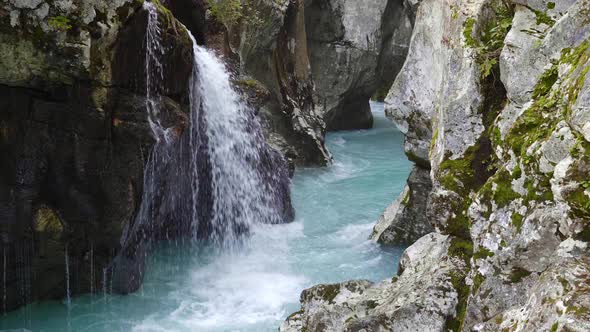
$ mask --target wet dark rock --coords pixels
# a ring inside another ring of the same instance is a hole
[[[10,310],[31,301],[63,298],[65,294],[65,252],[67,246],[72,295],[101,289],[103,268],[107,268],[121,247],[122,234],[132,221],[141,203],[145,166],[154,142],[146,116],[145,101],[145,52],[143,43],[146,24],[146,14],[139,5],[125,4],[129,14],[120,18],[119,24],[101,36],[91,37],[70,36],[66,38],[89,38],[87,42],[93,45],[88,63],[81,57],[70,58],[66,64],[45,59],[42,64],[45,68],[36,68],[35,61],[29,61],[31,72],[24,67],[0,80],[0,227],[3,251],[7,261],[7,293],[6,309]],[[164,69],[167,79],[161,87],[163,120],[180,135],[187,127],[188,82],[192,69],[192,48],[187,34],[175,21],[163,21]],[[127,292],[138,288],[144,263],[136,258],[142,254],[131,257],[124,265],[128,271],[112,282],[114,291]],[[47,52],[46,47],[61,48],[59,41],[52,46],[37,46],[31,42],[31,54]],[[155,238],[165,237],[165,233],[182,232],[163,226],[154,230]],[[59,71],[70,73],[67,77],[44,74]],[[22,34],[29,26],[20,26],[13,29]],[[69,75],[75,72],[83,72],[78,77]]]

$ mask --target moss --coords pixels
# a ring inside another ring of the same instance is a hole
[[[450,331],[462,331],[465,317],[466,314],[467,302],[470,291],[470,287],[466,283],[465,276],[455,272],[451,272],[450,275],[451,282],[454,288],[458,294],[458,303],[455,310],[456,310],[454,317],[447,319],[445,326],[445,330]]]
[[[560,276],[558,276],[558,280],[562,286],[564,292],[566,292],[570,290],[571,288],[569,283],[564,277]]]
[[[512,224],[516,229],[518,234],[519,233],[520,233],[522,226],[524,222],[524,217],[518,213],[513,213],[511,217],[512,223]]]
[[[566,310],[566,313],[571,314],[576,317],[586,317],[590,315],[590,308],[584,307],[572,306],[568,306]]]
[[[463,29],[463,35],[467,46],[470,47],[474,48],[478,46],[478,42],[476,40],[473,36],[474,28],[475,28],[476,20],[473,18],[469,18],[464,22]]]
[[[334,300],[339,293],[340,291],[340,286],[339,284],[335,284],[333,285],[322,285],[318,286],[317,293],[321,298],[322,299],[330,303],[335,303]]]
[[[366,307],[371,310],[371,309],[375,309],[378,305],[379,304],[375,301],[371,300],[365,302]]]
[[[543,11],[537,10],[534,9],[529,7],[530,10],[535,14],[536,18],[536,25],[545,24],[551,27],[555,24],[555,20],[554,20],[548,15],[547,11]]]
[[[547,71],[542,74],[534,88],[532,96],[534,102],[515,123],[509,132],[506,137],[506,142],[516,154],[525,160],[530,162],[534,161],[527,154],[527,149],[535,142],[546,140],[554,131],[558,122],[565,118],[563,116],[575,101],[584,81],[587,72],[586,68],[577,73],[578,77],[564,89],[563,87],[555,88],[559,78],[558,67],[558,63],[554,63]],[[585,52],[588,47],[588,40],[573,50],[569,49],[563,51],[559,63],[572,64],[574,68],[581,62],[587,61],[588,54]],[[568,101],[569,105],[564,103],[564,92],[568,93]]]
[[[566,48],[562,50],[561,55],[560,62],[562,63],[574,65],[579,64],[580,60],[586,51],[590,46],[590,39],[586,39],[586,40],[582,42],[579,46],[573,49],[571,48]]]
[[[304,310],[302,309],[298,310],[300,311],[295,312],[288,316],[286,320],[289,320],[294,318],[298,315],[302,315],[304,312]]]
[[[471,222],[467,215],[467,211],[472,202],[471,199],[464,199],[462,200],[455,200],[451,202],[451,210],[454,211],[454,215],[447,221],[446,225],[443,230],[447,234],[452,235],[467,241],[470,241],[470,234]]]
[[[64,229],[60,219],[57,214],[53,209],[44,206],[39,208],[36,215],[35,230],[38,232],[43,232],[53,234],[57,236],[61,235]]]
[[[241,23],[243,23],[254,28],[262,26],[264,22],[262,18],[262,15],[257,9],[259,5],[255,0],[208,0],[207,2],[212,16],[219,22],[228,27]],[[282,1],[276,0],[271,1],[275,4],[281,5]]]
[[[474,278],[473,281],[473,285],[471,291],[472,294],[476,294],[485,280],[485,277],[479,273],[477,273]]]
[[[577,240],[586,242],[590,242],[590,223],[587,223],[583,230],[575,235],[574,238]]]
[[[512,172],[512,177],[515,179],[520,179],[522,175],[522,170],[519,164],[518,166],[518,163]]]
[[[518,267],[514,267],[511,272],[509,279],[511,283],[518,283],[522,281],[522,280],[532,274],[531,273],[531,272],[525,269]]]
[[[590,199],[589,194],[587,190],[581,187],[578,188],[578,189],[567,194],[565,197],[568,203],[572,208],[574,216],[585,219],[590,219]]]
[[[478,251],[473,254],[473,258],[476,259],[484,259],[488,257],[493,257],[494,255],[494,253],[487,249],[483,247],[480,247]]]
[[[508,205],[511,202],[519,198],[521,196],[512,189],[512,178],[506,169],[499,171],[493,178],[493,183],[497,184],[493,194],[493,199],[499,207],[503,207]]]
[[[71,21],[69,18],[62,16],[53,16],[55,17],[51,17],[48,21],[48,25],[54,29],[62,31],[67,31],[71,29],[72,28]]]
[[[571,164],[566,177],[573,183],[577,183],[577,186],[571,186],[569,190],[562,195],[568,203],[568,204],[572,209],[572,214],[575,218],[579,218],[583,220],[590,220],[590,182],[589,178],[590,170],[590,155],[586,152],[582,154]],[[582,150],[588,151],[585,145]]]
[[[410,191],[412,190],[408,190],[405,195],[401,202],[402,205],[408,205],[408,204],[410,201],[411,194]]]
[[[558,66],[554,63],[551,68],[544,72],[541,76],[534,88],[532,98],[537,99],[548,94],[557,81],[559,76],[558,75]]]
[[[553,201],[553,193],[551,189],[550,178],[552,177],[543,175],[536,178],[531,177],[526,179],[524,186],[527,191],[527,194],[524,199],[524,204],[533,201]]]
[[[469,264],[469,261],[473,255],[473,242],[457,237],[453,237],[450,245],[448,251],[448,255],[451,256],[460,258]]]
[[[432,152],[436,143],[436,142],[438,138],[439,132],[439,128],[437,127],[433,135],[430,146],[430,152]]]
[[[556,332],[558,328],[559,325],[558,322],[556,322],[551,326],[550,331],[551,332]]]
[[[441,163],[440,170],[444,175],[440,177],[440,183],[446,188],[454,191],[465,196],[469,193],[470,181],[474,176],[473,170],[471,167],[471,161],[468,156],[466,158],[454,160],[446,160]]]

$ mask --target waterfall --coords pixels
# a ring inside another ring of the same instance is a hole
[[[102,273],[102,284],[103,298],[106,304],[107,286],[107,268],[103,268]]]
[[[209,220],[202,220],[198,227],[199,237],[211,240],[214,244],[229,248],[240,242],[243,237],[256,223],[276,224],[290,221],[293,213],[289,195],[289,181],[285,162],[281,156],[267,144],[263,136],[261,126],[253,110],[244,103],[240,96],[231,86],[230,76],[223,62],[216,57],[214,53],[198,45],[191,35],[194,52],[194,67],[191,85],[191,122],[193,128],[205,128],[204,133],[205,140],[199,142],[205,150],[204,156],[210,168],[210,178],[201,181],[210,183],[211,209],[208,214]]]
[[[213,53],[198,45],[192,36],[194,58],[192,76],[189,83],[190,119],[187,128],[167,128],[165,119],[167,110],[161,106],[166,95],[164,62],[166,49],[162,45],[162,35],[157,9],[151,2],[144,2],[143,8],[148,12],[145,40],[145,104],[149,125],[155,142],[147,160],[144,172],[142,201],[135,218],[125,225],[121,241],[121,250],[110,266],[110,282],[117,292],[129,293],[140,287],[146,256],[155,240],[187,238],[222,249],[237,248],[256,223],[275,224],[293,221],[294,212],[291,204],[288,171],[285,159],[265,141],[260,124],[253,110],[245,104],[231,85],[230,76],[223,63]]]
[[[65,259],[65,267],[66,287],[66,303],[68,308],[70,308],[71,301],[70,282],[70,272],[69,265],[68,248],[68,244],[66,244],[64,253]]]

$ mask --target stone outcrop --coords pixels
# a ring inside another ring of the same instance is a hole
[[[404,190],[396,201],[386,209],[375,227],[371,238],[376,241],[382,244],[389,245],[412,244],[421,237],[434,231],[434,227],[430,223],[426,216],[425,212],[427,207],[427,195],[432,189],[432,184],[429,171],[423,169],[419,167],[414,167],[408,179],[408,183]]]
[[[317,109],[326,122],[328,130],[346,130],[372,127],[372,116],[369,104],[369,100],[378,89],[390,85],[404,62],[412,29],[412,8],[404,5],[401,0],[373,0],[367,1],[343,0],[306,0],[305,16],[311,68],[316,86],[314,97]]]
[[[406,134],[406,152],[419,168],[429,169],[433,187],[428,195],[426,219],[436,227],[436,232],[451,239],[447,247],[417,249],[414,244],[408,251],[446,250],[449,257],[460,258],[465,264],[450,276],[456,295],[441,294],[439,298],[456,304],[443,325],[431,325],[420,330],[440,331],[584,331],[589,329],[588,290],[590,179],[589,102],[590,80],[587,75],[590,67],[590,2],[586,0],[548,1],[497,1],[491,0],[455,1],[422,0],[416,14],[416,23],[407,60],[387,99],[387,113]],[[298,331],[324,324],[326,331],[338,331],[330,321],[341,322],[351,309],[318,303],[302,297],[303,310],[288,320],[285,326]],[[352,308],[359,312],[357,298],[378,303],[387,290],[359,295],[339,295],[337,303],[353,303]],[[398,331],[393,326],[401,319],[389,314],[387,322],[372,330]],[[420,278],[403,286],[418,297],[423,293]],[[379,306],[372,308],[364,305],[362,317],[372,317],[381,313]],[[412,325],[423,321],[422,308],[412,310]],[[345,325],[351,331],[371,330],[368,326]],[[391,210],[397,217],[410,207],[405,205]],[[433,262],[435,271],[447,267],[447,261]],[[441,314],[430,314],[431,319],[438,319]]]
[[[303,0],[292,1],[250,0],[243,8],[242,16],[234,22],[225,20],[221,17],[210,19],[222,25],[221,37],[211,38],[218,41],[214,46],[226,55],[237,74],[235,85],[247,95],[252,106],[256,108],[263,125],[267,139],[272,145],[286,156],[292,166],[327,165],[331,160],[331,156],[325,146],[324,140],[326,129],[324,121],[314,108],[313,94],[314,86],[311,75],[308,54],[306,25],[304,19],[305,9]]]
[[[406,250],[400,262],[399,274],[391,280],[387,280],[374,284],[368,281],[349,281],[341,284],[319,285],[304,291],[301,295],[302,309],[291,315],[281,327],[280,331],[284,332],[307,331],[311,332],[334,331],[443,331],[447,319],[454,315],[459,296],[453,283],[463,273],[465,262],[448,254],[452,239],[447,236],[433,233],[422,238]]]
[[[4,309],[10,310],[35,300],[63,298],[66,291],[65,257],[68,257],[72,294],[84,293],[99,289],[102,279],[102,269],[108,265],[119,248],[123,230],[132,220],[141,202],[145,163],[154,143],[145,108],[145,53],[144,44],[148,15],[139,2],[122,0],[109,2],[88,0],[78,2],[12,1],[4,2],[0,10],[0,153],[0,211],[1,241],[6,277]],[[158,89],[162,96],[160,107],[164,123],[180,136],[188,124],[187,102],[188,83],[192,70],[192,45],[187,33],[165,8],[157,6],[160,16],[164,80]]]

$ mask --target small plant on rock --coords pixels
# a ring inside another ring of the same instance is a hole
[[[72,28],[71,21],[69,18],[62,16],[55,16],[50,18],[48,22],[49,26],[56,30],[63,31],[67,31],[71,29]]]

